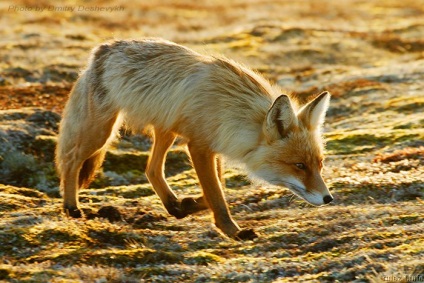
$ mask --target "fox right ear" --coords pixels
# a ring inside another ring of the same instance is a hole
[[[275,101],[267,113],[263,128],[266,137],[269,142],[286,137],[289,132],[293,126],[297,123],[297,118],[290,101],[289,97],[286,95],[280,95]]]

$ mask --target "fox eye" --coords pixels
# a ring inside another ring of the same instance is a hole
[[[306,169],[306,165],[303,163],[296,163],[295,165],[297,168],[301,170],[305,170]]]

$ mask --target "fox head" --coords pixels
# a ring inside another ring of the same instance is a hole
[[[252,174],[272,184],[287,187],[295,194],[313,205],[321,205],[330,203],[333,199],[321,175],[323,164],[323,150],[324,146],[321,134],[321,130],[330,99],[330,93],[324,92],[295,112],[290,101],[288,96],[282,95],[277,98],[269,110],[264,121],[262,129],[263,133],[263,139],[260,146],[256,150],[254,166]]]

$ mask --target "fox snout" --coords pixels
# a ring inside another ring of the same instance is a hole
[[[314,205],[323,205],[331,203],[333,201],[333,197],[330,192],[321,175],[322,174],[317,173],[313,174],[309,180],[310,182],[306,184],[305,188],[306,187],[305,193],[304,195],[300,195],[304,200]]]
[[[314,195],[310,196],[308,194],[304,196],[303,199],[309,203],[317,206],[331,203],[333,200],[333,198],[331,194],[324,195],[324,196],[312,194]]]
[[[315,196],[315,193],[312,197],[305,195],[304,199],[309,203],[317,206],[322,205],[328,204],[332,202],[333,201],[333,197],[331,194],[323,195],[325,196],[319,195]]]
[[[319,191],[315,190],[314,191],[306,190],[307,189],[303,190],[302,189],[298,187],[294,188],[290,186],[289,189],[295,194],[303,199],[307,202],[313,205],[318,206],[328,204],[332,202],[334,198],[333,197],[329,191],[326,186],[325,186],[323,191]]]

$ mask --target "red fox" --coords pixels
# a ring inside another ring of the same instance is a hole
[[[213,211],[215,225],[226,235],[238,239],[250,239],[256,237],[255,231],[248,229],[242,230],[232,218],[223,193],[221,181],[222,173],[220,156],[243,164],[251,175],[274,185],[287,187],[295,194],[313,205],[329,204],[333,199],[321,175],[323,164],[323,145],[321,130],[331,95],[325,91],[298,110],[287,95],[280,95],[279,90],[258,74],[246,67],[225,58],[202,55],[186,47],[160,39],[145,39],[138,41],[116,41],[98,46],[93,51],[87,68],[83,71],[72,90],[61,121],[56,154],[56,162],[61,181],[60,187],[63,193],[65,213],[72,217],[82,217],[78,201],[78,189],[87,186],[104,159],[107,146],[115,136],[123,121],[136,133],[152,128],[153,143],[146,171],[146,176],[168,212],[178,218],[209,208]],[[166,155],[178,135],[187,142],[189,153],[203,191],[202,196],[179,198],[171,189],[164,178],[164,163]]]

